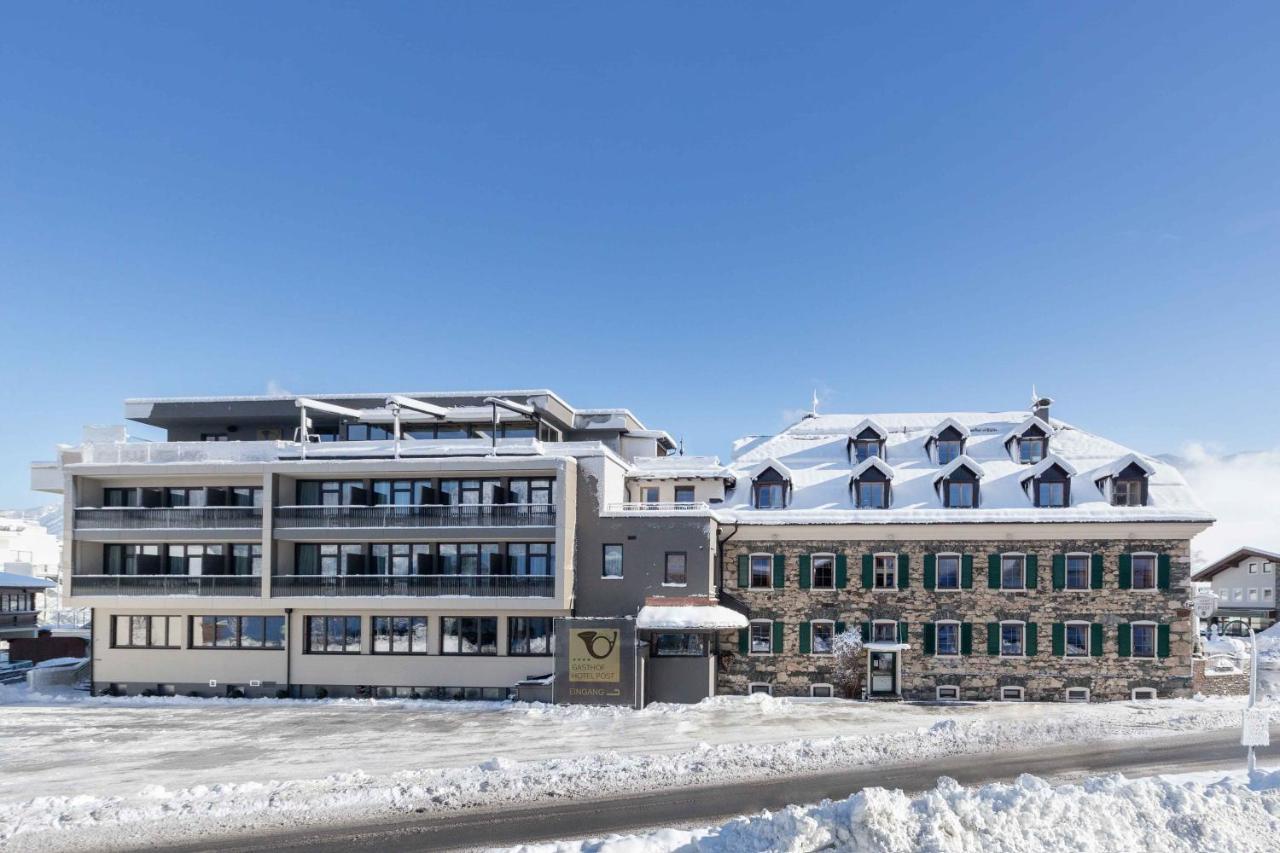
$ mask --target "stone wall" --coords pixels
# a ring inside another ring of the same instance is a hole
[[[1228,674],[1213,671],[1209,664],[1217,661],[1197,656],[1194,660],[1193,680],[1192,691],[1208,696],[1228,696],[1247,695],[1249,691],[1249,658],[1242,658],[1235,662],[1240,671]]]
[[[907,621],[909,649],[900,653],[901,693],[907,699],[934,699],[937,685],[959,685],[962,699],[983,700],[997,698],[1001,686],[1022,686],[1027,700],[1062,700],[1068,687],[1087,687],[1093,700],[1129,699],[1134,688],[1154,688],[1161,697],[1191,695],[1191,621],[1183,605],[1189,595],[1189,542],[1185,540],[1073,540],[1037,541],[1008,539],[981,541],[752,541],[747,537],[727,543],[722,587],[749,607],[753,618],[783,621],[781,654],[741,655],[736,636],[724,634],[718,692],[745,693],[752,682],[771,683],[775,696],[807,696],[811,684],[835,681],[831,656],[799,653],[800,623],[818,619],[842,620],[848,629],[871,620]],[[1052,555],[1084,552],[1103,555],[1103,588],[1081,591],[1053,590]],[[1119,589],[1119,556],[1140,552],[1168,553],[1171,567],[1169,589],[1131,590]],[[1034,591],[1005,591],[988,589],[988,555],[1013,552],[1037,554],[1037,582]],[[1150,620],[1169,627],[1169,657],[1150,660],[1119,656],[1117,625]],[[1037,625],[1038,654],[1023,658],[1004,658],[987,653],[987,624],[1004,620],[1020,620]],[[1103,654],[1084,658],[1055,657],[1052,652],[1052,624],[1079,620],[1103,625]],[[950,591],[926,590],[923,582],[925,554],[956,553],[973,555],[972,588]],[[956,657],[926,656],[923,652],[923,625],[943,619],[972,623],[972,654]],[[843,553],[848,561],[847,587],[836,590],[800,589],[799,557],[817,553]],[[908,554],[908,588],[876,591],[862,587],[862,554]],[[782,589],[742,589],[738,581],[738,555],[783,554],[786,576]]]

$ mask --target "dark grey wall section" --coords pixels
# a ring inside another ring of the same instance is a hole
[[[712,695],[713,687],[712,674],[716,659],[714,655],[699,657],[649,657],[646,662],[646,679],[645,702],[696,703]]]

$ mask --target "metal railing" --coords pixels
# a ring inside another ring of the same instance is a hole
[[[690,501],[688,502],[618,502],[608,504],[607,509],[611,512],[694,512],[708,511],[711,506],[705,501]]]
[[[275,509],[275,526],[281,528],[324,528],[475,527],[509,526],[514,527],[554,526],[556,516],[554,504],[542,504],[390,505],[368,506],[339,505],[335,506],[282,506]]]
[[[71,578],[71,595],[200,596],[257,596],[261,594],[261,578],[257,576],[223,575],[79,575],[73,574]]]
[[[35,628],[37,624],[37,611],[4,612],[0,612],[0,628]]]
[[[75,513],[75,527],[81,530],[188,529],[260,528],[262,524],[262,508],[236,506],[158,507],[76,508]]]
[[[272,577],[272,596],[448,596],[471,597],[552,597],[555,593],[555,576],[453,575],[345,575],[339,576],[290,575]]]

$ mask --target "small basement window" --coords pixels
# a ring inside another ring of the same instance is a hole
[[[1134,688],[1131,695],[1133,700],[1155,700],[1157,697],[1157,692],[1155,688]]]
[[[960,699],[960,691],[959,686],[938,686],[936,689],[936,699],[942,701],[955,701]]]
[[[1024,688],[1018,687],[1007,686],[1001,687],[999,695],[1000,701],[1024,701]]]
[[[1087,688],[1078,687],[1074,688],[1067,688],[1065,698],[1066,702],[1088,702],[1090,699],[1090,690]]]
[[[810,691],[810,696],[814,698],[832,698],[834,694],[832,685],[827,683],[811,684]]]
[[[748,695],[761,694],[772,695],[772,685],[768,683],[751,683],[749,686]]]

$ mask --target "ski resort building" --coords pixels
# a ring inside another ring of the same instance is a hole
[[[739,441],[731,462],[673,454],[673,440],[624,409],[576,409],[549,390],[129,400],[125,417],[163,431],[163,441],[130,441],[123,428],[86,430],[85,441],[32,468],[33,486],[64,495],[63,584],[67,606],[93,608],[93,683],[96,691],[298,696],[377,695],[491,699],[513,695],[563,702],[691,702],[718,693],[925,699],[1100,699],[1185,693],[1191,683],[1188,540],[1211,522],[1174,468],[1051,418],[1046,400],[1032,412],[808,416],[778,435]],[[836,635],[858,628],[864,640],[856,679],[841,679],[831,652]]]

